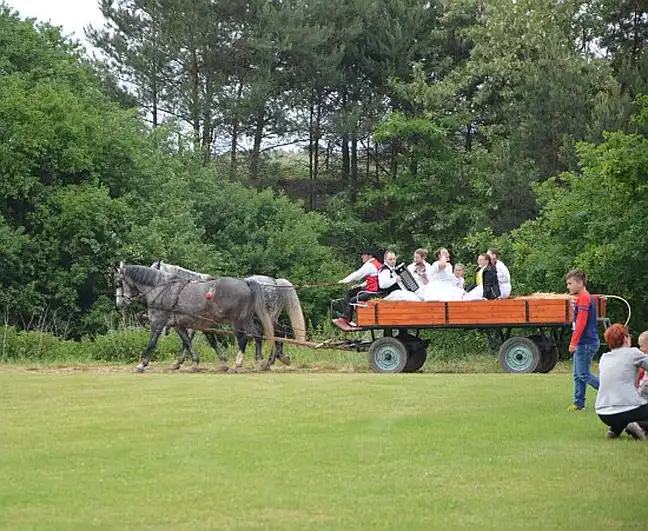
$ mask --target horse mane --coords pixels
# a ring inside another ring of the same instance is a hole
[[[163,283],[168,282],[174,278],[173,275],[149,267],[137,265],[124,265],[124,273],[130,278],[137,283],[149,286],[156,286]]]
[[[215,277],[198,272],[193,271],[183,267],[167,263],[162,261],[158,261],[154,267],[159,270],[163,269],[168,273],[176,276],[181,278],[195,280],[207,280],[212,279]]]

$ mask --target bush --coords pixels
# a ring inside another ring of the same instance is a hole
[[[83,358],[81,345],[72,341],[62,340],[47,332],[35,331],[26,331],[20,332],[10,326],[1,326],[0,331],[0,359],[4,361],[34,361],[79,360]]]

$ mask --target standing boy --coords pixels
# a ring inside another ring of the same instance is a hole
[[[590,369],[593,359],[599,348],[600,344],[597,327],[597,317],[595,304],[593,298],[586,289],[587,281],[586,275],[581,269],[576,269],[569,272],[566,277],[567,288],[570,294],[576,297],[573,309],[573,332],[568,351],[573,354],[573,376],[575,389],[573,404],[569,406],[568,411],[579,411],[584,409],[587,385],[591,385],[594,389],[599,390],[599,380],[591,373]]]

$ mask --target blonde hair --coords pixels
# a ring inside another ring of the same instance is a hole
[[[648,340],[648,330],[643,332],[638,336],[638,343],[640,344],[644,342],[644,340]]]
[[[428,249],[424,248],[418,248],[420,249],[416,249],[415,254],[418,254],[423,257],[423,258],[425,261],[428,257],[429,253]]]

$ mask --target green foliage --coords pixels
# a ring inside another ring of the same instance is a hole
[[[120,261],[147,264],[159,259],[214,274],[241,275],[261,272],[299,282],[337,278],[343,269],[321,241],[329,228],[322,216],[304,213],[301,207],[268,191],[249,190],[240,184],[224,182],[216,169],[204,167],[199,154],[188,151],[183,135],[172,124],[150,131],[135,113],[121,108],[106,97],[104,73],[96,74],[76,56],[74,50],[51,28],[38,29],[4,10],[0,14],[0,24],[17,40],[0,51],[5,74],[0,81],[0,138],[0,266],[0,304],[9,323],[29,328],[34,315],[43,321],[38,328],[77,338],[108,330],[113,296],[112,268]],[[307,312],[325,316],[327,293],[311,292],[304,296]]]
[[[538,218],[524,224],[510,234],[513,256],[513,275],[521,289],[528,291],[539,288],[563,291],[563,276],[571,267],[582,267],[590,275],[591,289],[596,292],[620,295],[629,298],[635,309],[636,323],[644,321],[648,315],[644,302],[648,293],[648,285],[640,274],[648,265],[644,249],[648,242],[644,224],[648,207],[648,188],[644,180],[648,172],[648,138],[642,135],[617,132],[607,134],[605,142],[599,145],[582,144],[577,148],[582,169],[581,173],[565,173],[535,188],[542,209]],[[635,121],[645,126],[647,100],[642,99],[640,109]]]

